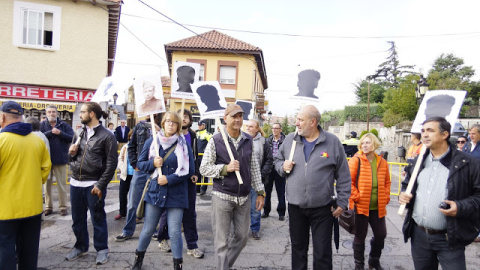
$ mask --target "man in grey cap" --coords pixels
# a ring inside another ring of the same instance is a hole
[[[26,123],[22,123],[23,117],[23,109],[19,104],[13,101],[6,101],[0,108],[0,123],[2,130],[0,134],[0,203],[1,207],[0,214],[0,269],[17,269],[17,258],[18,260],[18,269],[37,269],[37,265],[41,224],[41,217],[43,209],[42,196],[42,185],[46,180],[50,171],[51,165],[50,157],[46,146],[42,139],[31,132],[32,126]]]
[[[231,104],[225,110],[224,119],[226,123],[225,132],[229,142],[226,146],[221,133],[214,135],[207,145],[199,172],[205,177],[213,177],[212,206],[212,223],[216,261],[216,269],[229,270],[247,243],[248,231],[250,223],[250,204],[249,196],[252,186],[258,194],[256,202],[256,208],[259,212],[264,206],[264,187],[262,183],[259,163],[254,154],[252,137],[240,130],[243,124],[243,109],[238,105]],[[233,239],[229,242],[230,228],[233,222]],[[235,171],[240,173],[243,183],[239,183]],[[227,148],[231,149],[234,159],[230,159]]]

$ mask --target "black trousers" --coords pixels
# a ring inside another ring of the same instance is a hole
[[[368,230],[368,224],[370,224],[373,233],[373,237],[372,239],[374,243],[383,244],[387,234],[385,217],[379,218],[378,214],[378,210],[369,210],[369,217],[361,214],[357,214],[355,221],[357,229],[354,239],[354,243],[360,244],[364,244],[365,240]]]
[[[266,198],[265,196],[264,214],[269,215],[271,208],[271,197],[274,184],[276,189],[278,199],[278,203],[277,210],[279,216],[285,216],[286,209],[285,192],[285,178],[282,177],[273,169],[269,176],[269,178],[265,186]]]
[[[119,194],[120,210],[120,215],[124,216],[125,218],[127,214],[128,194],[130,187],[131,182],[133,175],[127,175],[127,178],[124,180],[120,180]]]
[[[332,269],[332,234],[333,218],[331,210],[331,205],[315,208],[300,208],[298,205],[288,204],[289,220],[290,235],[292,246],[292,269],[299,270],[308,270],[308,251],[310,235],[310,230],[312,234],[313,250],[313,270],[319,270]]]

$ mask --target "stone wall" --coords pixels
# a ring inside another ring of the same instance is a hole
[[[403,158],[398,158],[398,147],[403,146],[406,150],[410,145],[410,128],[399,129],[394,126],[389,128],[383,127],[383,123],[379,122],[369,123],[369,129],[375,128],[379,133],[379,138],[382,143],[381,147],[377,151],[378,154],[382,151],[388,151],[388,162],[406,162]],[[366,130],[366,122],[345,122],[345,126],[332,126],[328,127],[328,132],[332,133],[338,137],[340,141],[344,141],[346,137],[344,137],[352,131],[357,132],[358,136],[364,130]]]

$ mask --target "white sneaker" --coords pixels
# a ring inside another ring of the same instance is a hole
[[[161,251],[166,253],[171,252],[171,250],[170,246],[168,242],[168,240],[162,240],[159,244],[158,246]]]
[[[187,249],[187,255],[190,255],[196,258],[202,258],[204,257],[204,253],[197,248],[198,249]]]

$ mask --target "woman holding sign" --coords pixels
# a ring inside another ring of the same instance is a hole
[[[356,215],[355,221],[356,231],[353,243],[355,269],[364,269],[364,262],[365,240],[367,234],[369,222],[374,235],[370,242],[371,246],[368,263],[370,269],[383,269],[380,264],[380,258],[387,232],[385,220],[386,213],[386,206],[390,200],[390,187],[391,183],[388,165],[387,161],[374,152],[381,145],[378,139],[373,133],[367,133],[361,137],[358,147],[360,150],[350,159],[349,164],[352,182],[351,186],[350,209],[355,209]]]
[[[132,269],[141,269],[145,252],[149,244],[163,211],[167,211],[167,218],[173,256],[174,269],[182,269],[183,260],[182,256],[183,244],[181,236],[181,228],[183,213],[188,207],[187,182],[195,172],[194,160],[192,150],[181,133],[182,121],[178,114],[174,112],[166,112],[161,123],[162,128],[155,138],[156,142],[151,138],[147,140],[137,163],[137,167],[142,171],[152,174],[152,180],[145,195],[145,222],[140,237],[136,253],[135,263]],[[158,145],[159,152],[155,151],[155,143]],[[158,175],[157,167],[161,169],[161,175]]]

